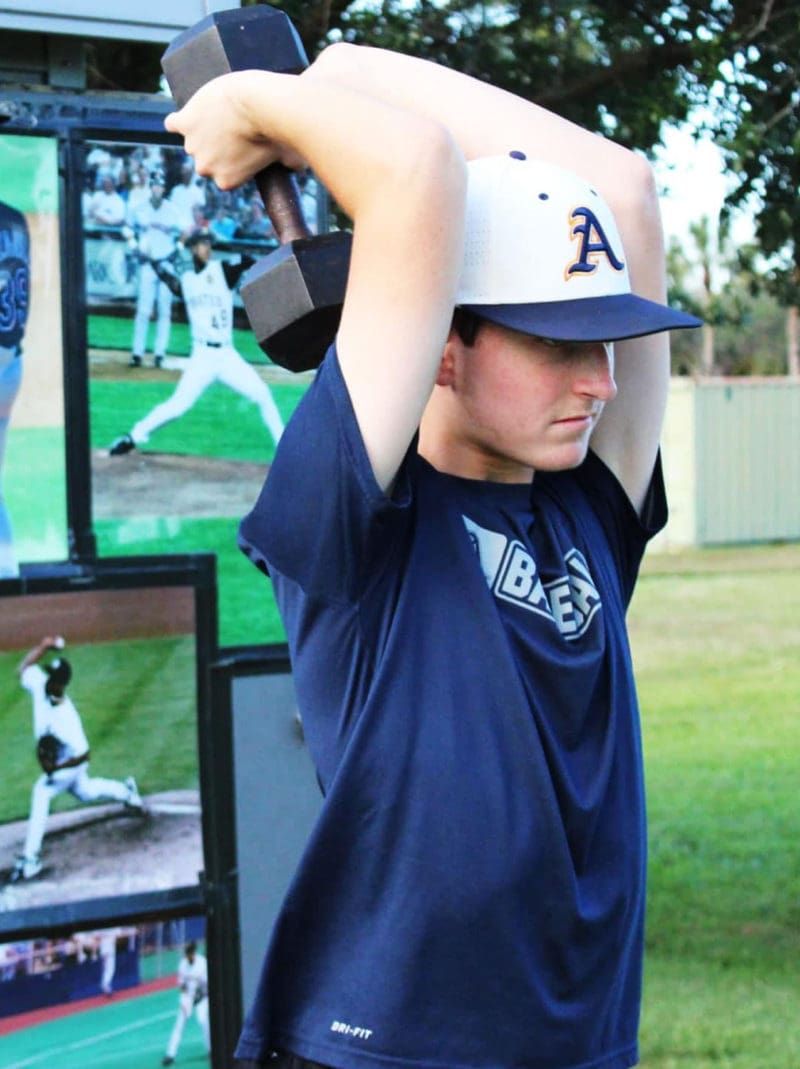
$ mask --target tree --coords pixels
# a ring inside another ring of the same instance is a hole
[[[773,333],[774,301],[757,302],[752,283],[752,275],[739,258],[738,250],[733,247],[724,220],[717,225],[706,215],[689,226],[689,237],[693,246],[687,254],[685,243],[673,238],[667,250],[667,268],[670,281],[669,303],[683,307],[704,320],[700,332],[680,332],[672,338],[672,368],[674,374],[723,374],[776,373],[782,369],[775,365]],[[759,340],[752,336],[758,319]]]
[[[653,0],[613,0],[609,3],[546,3],[518,0],[509,3],[417,0],[385,0],[369,5],[346,0],[285,0],[277,5],[291,17],[311,59],[329,40],[342,39],[396,49],[444,63],[560,111],[564,116],[598,131],[609,132],[625,144],[646,148],[657,141],[661,121],[680,121],[691,106],[704,71],[705,31],[712,17],[698,4],[673,4],[668,9]],[[161,46],[97,41],[91,46],[90,87],[154,91],[158,89]]]
[[[800,186],[800,4],[795,0],[748,0],[728,5],[725,28],[711,50],[718,77],[712,89],[717,111],[711,125],[730,169],[740,180],[726,201],[725,210],[728,214],[749,201],[756,201],[755,232],[763,268],[755,272],[755,250],[746,250],[742,266],[751,273],[751,289],[767,291],[786,311],[787,366],[791,374],[800,374],[800,345],[797,327],[800,302],[800,213],[797,209]]]

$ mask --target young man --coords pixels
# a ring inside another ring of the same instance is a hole
[[[79,713],[66,691],[72,677],[72,667],[66,657],[58,656],[43,666],[39,663],[49,650],[63,650],[64,642],[60,636],[46,636],[23,659],[18,668],[21,686],[30,694],[33,705],[33,727],[37,745],[37,754],[43,771],[33,785],[27,833],[22,855],[18,859],[10,878],[12,883],[33,878],[42,871],[40,852],[51,801],[57,795],[69,791],[78,799],[86,802],[107,799],[119,802],[132,809],[142,812],[143,804],[133,777],[120,781],[89,775],[90,748]],[[47,737],[49,745],[41,743]]]
[[[213,233],[203,227],[191,233],[184,244],[192,253],[193,269],[185,272],[179,277],[157,262],[152,265],[159,278],[175,295],[183,298],[189,319],[192,341],[192,351],[173,394],[136,423],[130,432],[117,438],[110,447],[110,455],[122,455],[147,442],[154,431],[188,412],[213,382],[220,381],[258,406],[263,422],[277,445],[283,430],[283,422],[269,387],[233,345],[233,290],[244,270],[253,263],[252,257],[244,257],[236,264],[212,259]]]
[[[652,174],[643,159],[504,92],[425,62],[376,50],[333,45],[299,78],[245,71],[215,80],[168,120],[204,172],[225,189],[277,159],[291,167],[309,164],[354,222],[352,261],[338,338],[287,428],[258,504],[241,525],[242,548],[271,576],[287,632],[304,732],[327,798],[274,930],[256,998],[236,1052],[244,1060],[294,1068],[307,1060],[343,1069],[401,1066],[484,1069],[623,1069],[636,1063],[645,880],[644,808],[638,715],[624,617],[647,539],[666,519],[657,448],[669,374],[667,329],[697,324],[666,307],[662,236]]]

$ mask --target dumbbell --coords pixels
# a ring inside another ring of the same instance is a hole
[[[342,231],[313,236],[303,216],[298,187],[293,173],[280,164],[272,164],[254,178],[281,246],[257,262],[243,277],[240,291],[249,322],[261,348],[273,361],[295,372],[318,367],[338,328],[349,266],[351,235]],[[176,104],[181,108],[200,87],[220,75],[240,70],[256,69],[298,75],[309,63],[297,31],[285,13],[265,4],[211,13],[175,38],[162,57],[161,65]]]

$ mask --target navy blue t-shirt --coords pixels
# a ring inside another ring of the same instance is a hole
[[[236,1049],[239,1058],[262,1058],[277,1048],[341,1069],[408,1065],[436,1069],[620,1069],[636,1064],[645,894],[645,816],[638,712],[624,619],[646,540],[666,519],[660,474],[653,481],[645,527],[611,473],[592,453],[577,471],[536,475],[531,485],[497,484],[442,475],[410,449],[390,500],[376,485],[333,350],[289,423],[258,503],[240,525],[241,548],[271,576],[287,634],[305,736],[325,794],[322,810],[275,925],[257,994]]]

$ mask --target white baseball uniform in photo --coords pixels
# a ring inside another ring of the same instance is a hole
[[[52,799],[62,793],[69,791],[80,800],[88,802],[106,798],[124,803],[128,801],[131,793],[129,787],[123,782],[106,778],[89,776],[89,762],[87,760],[76,766],[57,770],[50,774],[43,773],[35,782],[32,790],[30,812],[24,850],[25,857],[34,858],[39,854]],[[36,741],[44,734],[54,734],[64,745],[63,761],[89,753],[89,745],[80,717],[71,699],[66,695],[59,699],[51,699],[46,692],[47,675],[40,666],[33,664],[24,669],[20,678],[23,688],[30,693],[33,703],[33,728]]]
[[[170,331],[172,295],[167,285],[159,279],[151,265],[146,263],[141,263],[132,349],[134,354],[141,356],[145,353],[148,326],[154,303],[157,303],[157,325],[153,350],[156,356],[165,356]],[[156,260],[164,259],[173,251],[175,238],[180,231],[180,218],[174,206],[164,199],[155,207],[149,199],[138,206],[132,217],[132,224],[137,232],[139,246],[144,255]]]
[[[201,271],[187,270],[181,277],[181,286],[192,336],[192,350],[186,367],[172,395],[133,426],[130,436],[137,445],[143,444],[156,429],[184,414],[193,406],[205,390],[216,380],[223,383],[258,406],[264,423],[277,445],[283,430],[283,422],[268,386],[232,345],[233,311],[233,296],[220,261],[211,259]]]
[[[106,995],[111,995],[113,990],[113,981],[116,969],[117,938],[120,934],[120,929],[115,928],[99,932],[98,952],[102,965],[100,990]]]
[[[183,957],[178,967],[178,985],[181,990],[179,998],[179,1008],[167,1047],[166,1055],[174,1060],[179,1047],[185,1024],[194,1010],[198,1022],[202,1030],[206,1052],[210,1051],[207,959],[201,953],[195,953],[193,962],[189,962],[188,957]]]

